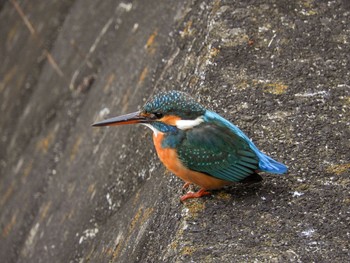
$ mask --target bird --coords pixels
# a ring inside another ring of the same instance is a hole
[[[273,159],[259,150],[251,140],[235,125],[218,114],[208,109],[199,103],[187,93],[176,90],[160,92],[147,101],[139,111],[93,123],[93,127],[122,125],[129,124],[141,124],[150,128],[153,132],[153,141],[158,157],[165,167],[185,182],[183,188],[188,188],[191,184],[200,188],[197,192],[189,191],[179,199],[183,201],[192,198],[197,198],[211,194],[211,190],[219,189],[237,182],[257,182],[263,180],[259,172],[266,172],[274,174],[283,174],[288,172],[287,166]]]

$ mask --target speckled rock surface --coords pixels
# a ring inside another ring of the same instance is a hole
[[[0,66],[0,254],[1,262],[344,262],[349,259],[350,221],[350,142],[349,119],[350,95],[350,6],[348,1],[143,1],[16,1],[0,1],[0,56],[2,62]],[[170,88],[190,92],[205,105],[235,123],[251,137],[260,149],[288,165],[290,174],[284,176],[265,174],[263,183],[248,186],[239,184],[213,193],[211,197],[179,203],[182,182],[165,170],[156,157],[149,129],[135,126],[96,129],[89,126],[95,121],[136,110],[153,94]]]

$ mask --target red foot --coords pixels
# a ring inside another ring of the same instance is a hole
[[[202,188],[203,189],[201,189],[197,192],[190,192],[184,195],[180,198],[181,202],[182,202],[188,199],[193,198],[197,198],[208,195],[211,195],[211,193]]]
[[[183,185],[182,189],[186,189],[192,184],[189,182],[187,182]]]

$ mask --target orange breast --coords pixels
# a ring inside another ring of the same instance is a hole
[[[222,186],[231,184],[231,182],[226,181],[209,176],[203,173],[198,172],[190,170],[183,165],[179,159],[177,154],[175,150],[170,148],[162,148],[161,144],[164,137],[164,133],[158,133],[157,136],[154,133],[153,138],[154,144],[159,158],[166,167],[169,170],[182,179],[186,182],[193,183],[205,189],[214,189],[221,188]]]

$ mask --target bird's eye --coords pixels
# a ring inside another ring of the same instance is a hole
[[[154,115],[155,115],[157,119],[159,119],[163,117],[163,114],[158,112],[155,112]]]

